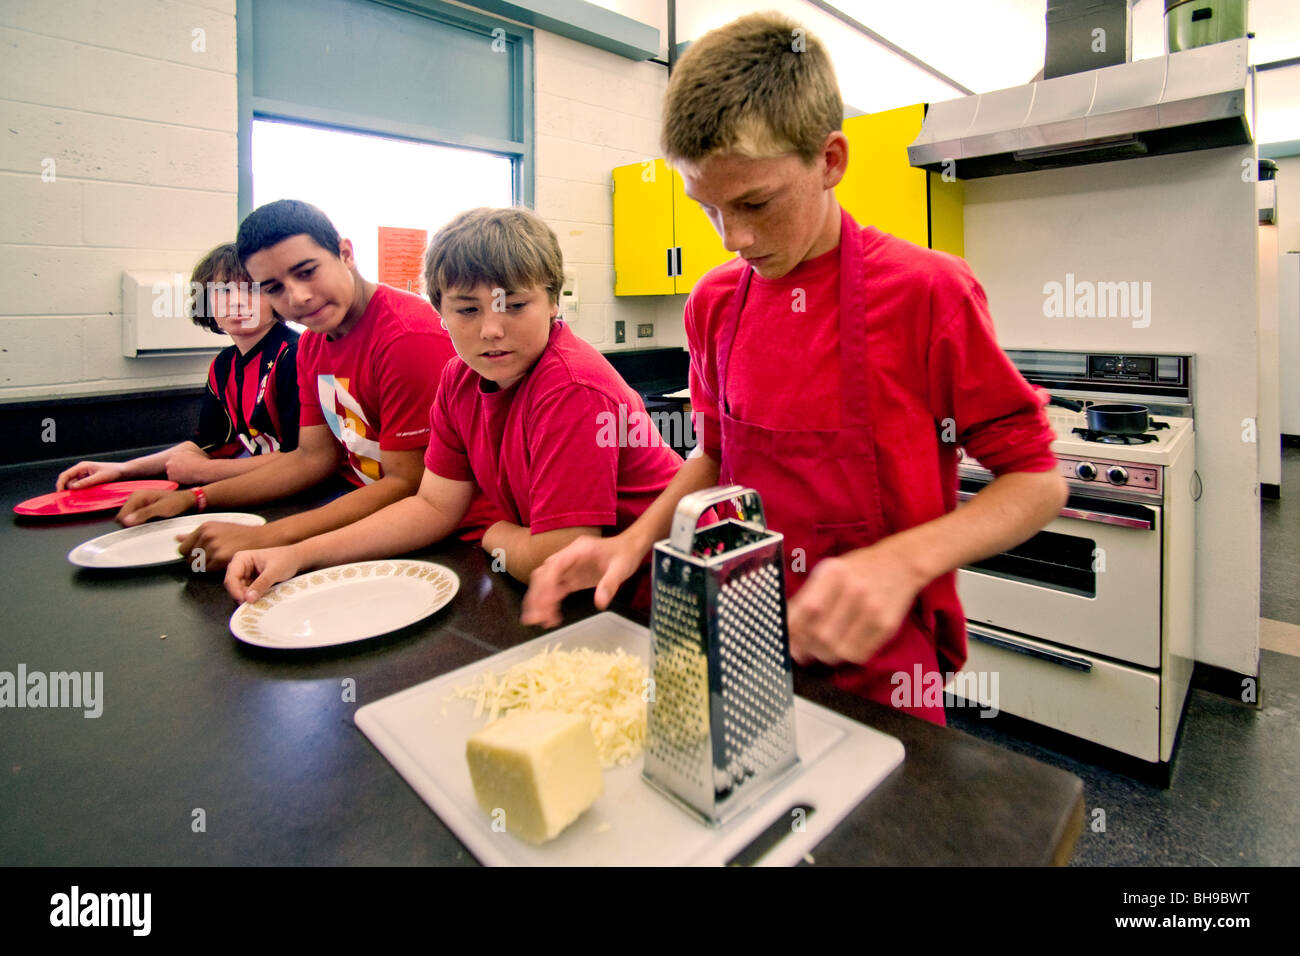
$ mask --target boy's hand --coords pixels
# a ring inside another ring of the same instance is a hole
[[[552,627],[561,624],[560,603],[568,594],[595,586],[595,606],[602,610],[607,608],[621,584],[637,570],[644,554],[642,550],[623,541],[621,535],[609,538],[582,536],[550,557],[532,573],[528,590],[524,597],[521,618],[522,624]]]
[[[293,577],[300,572],[303,562],[295,546],[289,546],[239,552],[232,558],[225,577],[225,587],[235,600],[245,603],[252,603],[259,599],[275,584]]]
[[[218,476],[211,474],[208,467],[212,459],[205,455],[185,452],[172,455],[166,462],[166,474],[168,479],[182,485],[194,485],[217,479]]]
[[[103,483],[123,480],[126,476],[126,469],[122,463],[87,461],[83,461],[63,471],[58,477],[56,484],[56,490],[60,491],[86,488]]]
[[[177,516],[191,510],[196,504],[195,496],[190,491],[169,491],[152,489],[134,492],[129,498],[116,515],[116,520],[125,526],[129,527],[141,524],[153,518],[167,518]]]
[[[265,526],[249,526],[225,522],[206,522],[182,539],[178,536],[180,553],[187,559],[193,555],[196,549],[201,552],[203,560],[202,566],[204,570],[218,570],[225,567],[238,552],[264,547],[269,543],[265,534]]]
[[[886,540],[872,546],[820,561],[810,574],[808,580],[789,605],[790,651],[795,662],[804,665],[816,660],[829,665],[866,662],[896,634],[918,593],[929,582]]]

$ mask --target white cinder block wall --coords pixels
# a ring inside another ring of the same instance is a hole
[[[560,240],[566,263],[578,275],[581,306],[574,327],[583,337],[603,350],[657,345],[686,347],[682,313],[686,296],[615,297],[612,257],[612,168],[661,156],[659,144],[661,106],[668,75],[663,65],[632,61],[551,33],[535,32],[536,87],[536,211],[549,222]],[[624,320],[628,340],[621,346],[614,343],[614,321]],[[653,322],[656,335],[651,339],[637,339],[636,325]]]
[[[233,236],[237,221],[235,0],[116,0],[111,5],[94,0],[8,0],[0,6],[0,86],[4,121],[0,133],[0,290],[0,399],[91,394],[200,383],[208,357],[128,359],[121,356],[120,273],[130,269],[188,272],[197,258],[210,247]]]
[[[61,0],[8,0],[0,6],[2,123],[0,131],[0,290],[0,400],[110,393],[200,383],[208,357],[126,359],[121,354],[120,281],[123,270],[161,270],[187,273],[202,252],[233,237],[237,224],[237,120],[235,0]],[[658,123],[667,70],[653,63],[639,63],[542,31],[535,31],[536,207],[558,233],[567,261],[579,275],[581,307],[573,323],[579,333],[602,349],[614,348],[614,321],[626,321],[628,347],[685,344],[681,315],[684,297],[622,298],[613,296],[611,168],[658,156]],[[654,322],[655,338],[636,339],[636,325]]]

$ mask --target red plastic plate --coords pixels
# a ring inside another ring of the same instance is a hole
[[[29,499],[13,507],[15,514],[27,516],[59,516],[92,513],[120,508],[134,492],[144,490],[174,490],[179,487],[176,482],[158,479],[110,482],[84,489],[59,491]]]

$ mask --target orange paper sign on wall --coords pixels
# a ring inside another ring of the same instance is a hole
[[[423,273],[423,258],[427,240],[427,230],[378,226],[378,282],[420,295],[424,295]]]

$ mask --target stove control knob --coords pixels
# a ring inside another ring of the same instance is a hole
[[[1112,484],[1121,485],[1127,483],[1129,477],[1126,469],[1118,466],[1112,466],[1107,471],[1107,478]]]
[[[1080,479],[1087,480],[1092,480],[1096,478],[1098,473],[1095,465],[1089,462],[1081,462],[1076,466],[1075,473]]]

